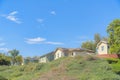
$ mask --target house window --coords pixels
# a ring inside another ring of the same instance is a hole
[[[104,46],[101,46],[101,51],[104,51]]]

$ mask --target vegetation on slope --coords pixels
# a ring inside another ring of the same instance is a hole
[[[48,63],[42,64],[38,63],[40,64],[30,64],[22,66],[0,66],[0,80],[120,80],[120,76],[116,74],[112,71],[111,63],[110,65],[106,60],[95,58],[97,57],[89,56],[83,57],[77,56],[79,57],[67,57],[61,58],[59,59]]]
[[[120,19],[116,19],[114,20],[109,24],[107,28],[108,38],[108,42],[110,46],[110,49],[109,50],[111,54],[120,54],[120,33],[119,35],[120,31]]]

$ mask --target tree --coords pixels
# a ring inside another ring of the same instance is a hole
[[[17,56],[19,55],[19,51],[15,49],[11,50],[9,52],[11,56],[12,60],[12,64],[15,65],[17,62]]]
[[[120,19],[115,19],[117,20],[113,20],[108,26],[107,29],[108,37],[108,41],[110,45],[110,53],[114,53],[119,54],[120,52]]]
[[[81,46],[83,48],[95,51],[95,45],[93,41],[85,41],[87,42],[83,42]]]
[[[20,55],[16,56],[16,58],[17,64],[21,65],[23,62],[23,57]]]
[[[0,65],[10,65],[10,60],[11,60],[9,56],[7,56],[3,53],[0,53]]]
[[[99,33],[96,33],[94,36],[95,46],[97,46],[97,44],[101,41],[101,37]]]

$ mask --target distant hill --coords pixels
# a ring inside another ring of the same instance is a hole
[[[97,58],[93,56],[86,56],[82,57],[78,56],[76,57],[64,57],[57,60],[55,60],[51,62],[42,64],[38,63],[36,64],[35,62],[34,64],[32,63],[27,65],[19,66],[0,66],[0,80],[120,80],[120,76],[116,74],[112,71],[112,67],[106,60]]]

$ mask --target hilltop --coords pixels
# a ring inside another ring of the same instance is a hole
[[[64,57],[53,61],[48,63],[32,63],[27,65],[19,66],[0,66],[0,80],[120,80],[120,76],[114,72],[113,71],[111,64],[108,63],[107,60],[103,59],[100,59],[94,56],[87,56],[83,57],[77,56],[75,57]]]

